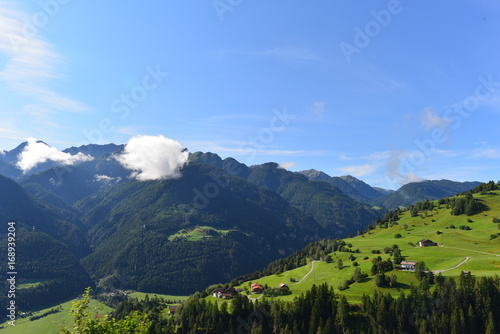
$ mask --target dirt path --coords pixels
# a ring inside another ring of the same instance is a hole
[[[446,269],[442,270],[437,270],[431,271],[435,274],[438,274],[443,272],[455,269],[460,266],[466,262],[470,259],[470,257],[466,257],[463,261],[451,268]]]
[[[263,294],[260,294],[257,298],[253,298],[249,295],[248,294],[248,298],[253,302],[257,300],[262,297],[263,297]]]
[[[500,256],[499,254],[496,254],[484,252],[478,251],[467,249],[460,248],[454,247],[445,246],[441,246],[441,247],[446,248],[456,249],[463,250],[467,251],[472,252],[483,254],[494,256]]]
[[[317,260],[316,260],[311,262],[311,267],[309,271],[303,276],[301,280],[290,285],[300,284],[298,283],[300,283],[310,275],[314,269],[314,263],[317,262],[322,262]],[[252,302],[264,296],[261,293],[258,297],[254,298],[251,297],[251,295],[247,295],[247,296]]]
[[[311,274],[314,269],[314,263],[317,262],[321,262],[317,260],[311,262],[311,268],[308,273],[307,272],[305,276],[303,276],[301,280],[293,284],[293,285],[301,283],[301,282],[309,276],[309,274]]]

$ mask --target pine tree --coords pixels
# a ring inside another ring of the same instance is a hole
[[[495,320],[494,320],[492,312],[489,312],[488,317],[486,324],[486,329],[485,334],[493,334],[497,333],[496,331]]]
[[[335,320],[335,325],[339,333],[344,333],[348,326],[348,318],[349,314],[348,313],[348,303],[346,298],[343,294],[339,300],[339,301],[337,305],[337,312]]]

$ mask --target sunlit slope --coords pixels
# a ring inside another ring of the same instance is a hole
[[[370,295],[376,290],[389,292],[395,296],[419,283],[413,273],[396,270],[386,273],[386,275],[396,275],[398,283],[395,288],[378,288],[374,282],[374,277],[371,273],[372,259],[379,256],[383,259],[393,258],[384,249],[398,244],[405,261],[424,261],[428,269],[436,272],[441,271],[443,276],[459,276],[462,271],[468,271],[477,276],[491,276],[500,274],[500,237],[492,239],[492,235],[500,233],[499,224],[494,222],[495,217],[500,219],[500,191],[493,191],[485,195],[475,194],[474,199],[483,204],[484,211],[470,216],[463,215],[455,216],[450,214],[451,209],[445,204],[438,205],[436,200],[434,209],[418,211],[418,216],[412,217],[409,210],[402,213],[396,223],[388,224],[387,228],[378,226],[363,235],[345,240],[352,252],[335,252],[330,254],[332,259],[330,263],[317,261],[302,267],[252,281],[271,287],[275,287],[282,283],[288,284],[293,294],[276,298],[290,300],[311,288],[312,285],[327,282],[336,288],[352,277],[355,269],[354,262],[358,263],[361,270],[369,275],[364,281],[350,285],[349,289],[341,291],[335,290],[340,294],[345,294],[351,302],[358,302],[364,293]],[[423,239],[430,239],[439,246],[418,247],[418,242]],[[248,281],[238,286],[242,288],[250,286]],[[342,269],[337,268],[339,258],[343,263]],[[256,298],[260,296],[249,293],[249,297]],[[301,282],[290,282],[291,277]],[[351,255],[355,257],[354,261],[348,260]],[[471,230],[461,229],[464,225]]]

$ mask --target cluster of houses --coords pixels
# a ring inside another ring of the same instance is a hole
[[[398,267],[397,268],[397,269],[405,271],[415,271],[416,261],[402,261]],[[437,243],[434,242],[428,239],[423,239],[418,242],[418,246],[421,247],[437,246]]]
[[[224,299],[231,299],[238,293],[242,291],[242,289],[236,289],[233,287],[226,289],[218,289],[216,290],[212,293],[213,297]]]
[[[232,299],[235,295],[243,290],[244,289],[237,289],[233,287],[226,289],[218,289],[214,291],[213,290],[212,296],[216,298],[225,299]],[[263,292],[264,288],[261,284],[257,283],[252,283],[250,287],[251,292],[255,294],[259,294]],[[287,284],[283,283],[280,283],[278,287],[282,289],[288,288]]]

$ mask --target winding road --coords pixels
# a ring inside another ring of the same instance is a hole
[[[470,259],[470,257],[466,257],[463,261],[451,268],[446,269],[442,270],[437,270],[431,271],[435,274],[438,274],[443,272],[455,269],[460,266],[466,262]]]
[[[310,275],[314,269],[314,263],[316,262],[320,262],[322,261],[314,260],[316,261],[311,261],[311,268],[299,281],[292,284],[290,285],[295,285],[300,283]],[[248,295],[248,297],[251,301],[255,301],[264,296],[261,293],[258,297],[254,298],[251,297],[251,295]]]
[[[500,256],[500,254],[496,254],[484,252],[467,249],[454,247],[445,246],[441,246],[441,247],[446,248],[456,249],[460,250],[464,250],[469,252],[473,252],[483,254],[494,256]]]
[[[301,282],[309,276],[314,269],[314,263],[317,262],[322,262],[317,260],[316,260],[311,262],[311,268],[308,273],[307,272],[305,276],[303,276],[301,280],[293,284],[294,285],[301,283]]]

